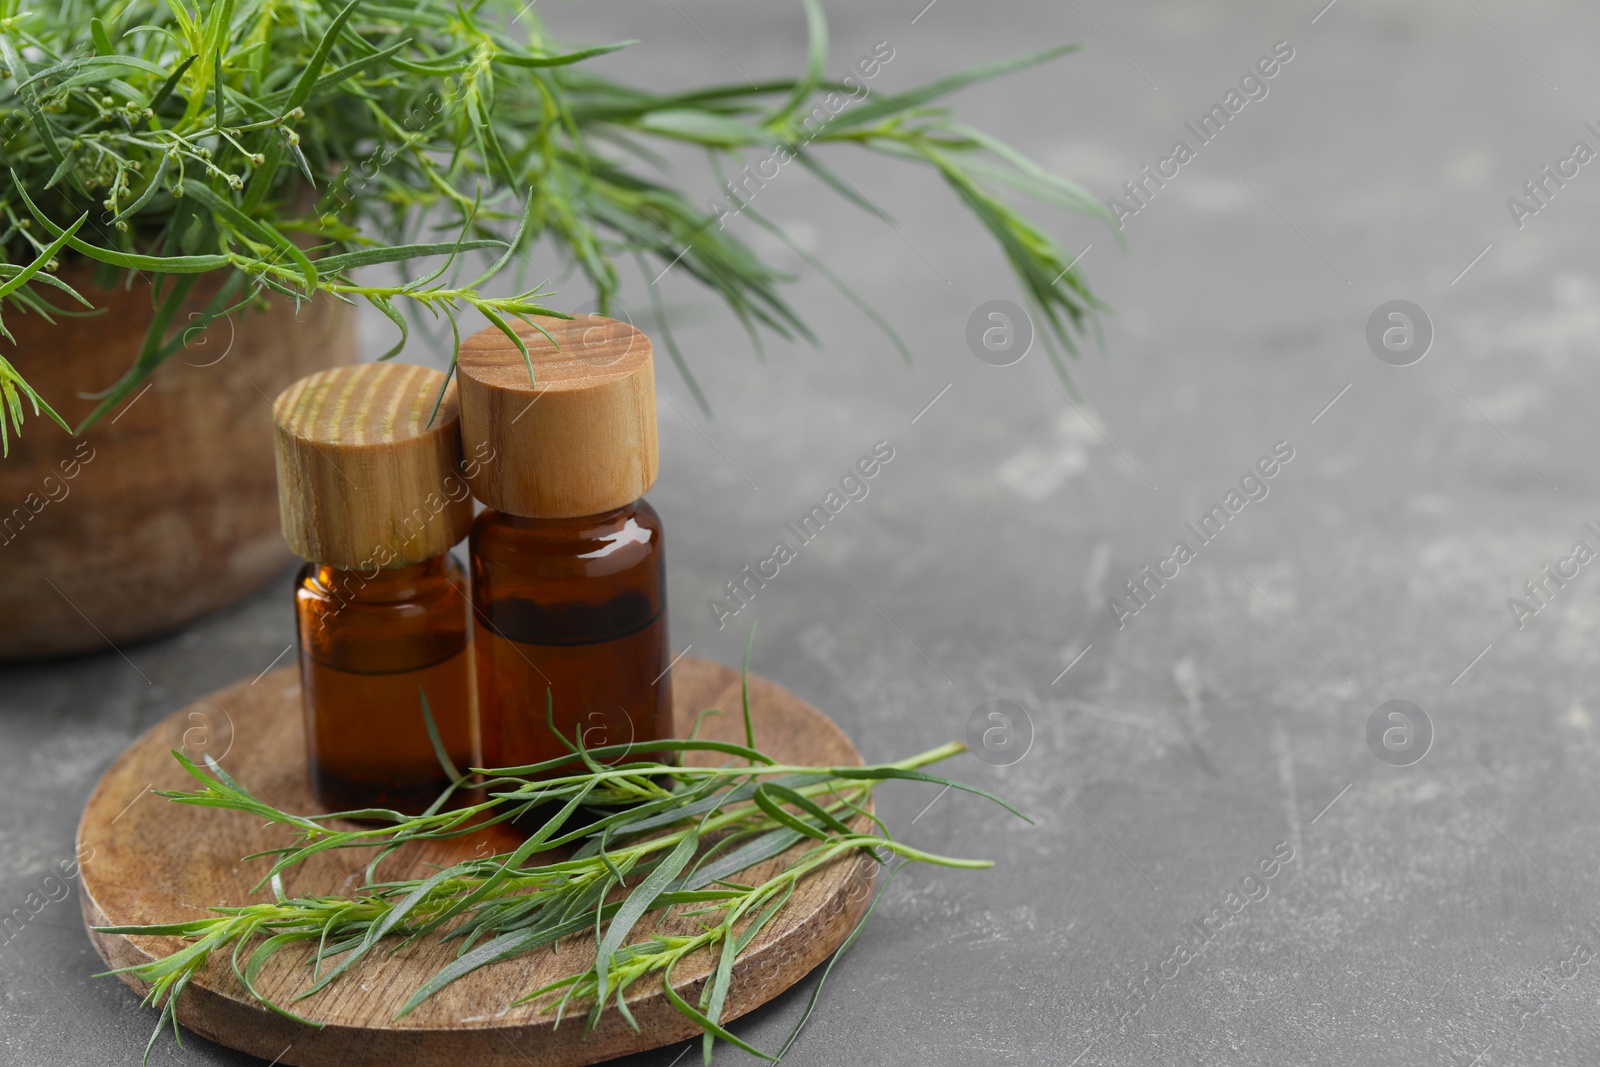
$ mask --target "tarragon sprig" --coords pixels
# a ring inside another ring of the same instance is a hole
[[[611,1004],[634,1026],[624,995],[635,982],[657,974],[671,1003],[706,1033],[706,1057],[716,1037],[770,1059],[727,1031],[720,1022],[735,962],[805,878],[837,862],[896,861],[981,869],[991,862],[938,855],[897,842],[868,807],[875,786],[890,779],[928,782],[973,792],[1022,815],[988,792],[920,770],[966,750],[953,742],[891,764],[825,767],[781,764],[753,746],[691,738],[650,743],[657,754],[710,753],[742,761],[711,768],[635,758],[630,745],[583,749],[537,764],[461,775],[440,757],[457,782],[429,811],[415,817],[380,809],[307,816],[286,812],[253,795],[213,761],[203,768],[176,751],[174,756],[200,787],[160,793],[174,802],[239,811],[295,831],[298,841],[257,855],[273,859],[256,888],[271,887],[274,902],[215,909],[211,918],[170,925],[107,928],[108,933],[181,937],[188,943],[164,958],[120,970],[151,984],[146,1001],[162,1008],[154,1038],[176,1019],[177,999],[217,952],[225,952],[244,990],[270,1008],[307,1025],[319,1025],[265,996],[255,983],[265,963],[286,947],[314,942],[309,982],[295,1000],[325,990],[384,942],[432,937],[459,942],[459,955],[416,989],[399,1014],[407,1014],[443,988],[481,967],[521,956],[573,934],[596,932],[596,961],[583,972],[523,995],[515,1003],[538,1001],[559,1020],[576,1004],[588,1004],[585,1027],[593,1027]],[[543,821],[514,851],[459,862],[421,879],[380,881],[381,861],[409,843],[464,836],[531,813],[544,813]],[[350,896],[290,898],[283,889],[284,872],[328,850],[378,847],[361,892]],[[714,975],[696,1005],[672,989],[672,968],[701,950],[717,954]],[[754,886],[737,881],[741,873],[788,853],[782,869]],[[685,934],[657,929],[673,907],[699,924],[698,933]],[[448,811],[443,806],[454,791],[481,788],[487,799]],[[351,817],[382,824],[350,827]]]

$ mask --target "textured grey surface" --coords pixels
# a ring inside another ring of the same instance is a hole
[[[836,68],[885,39],[897,50],[877,88],[900,89],[967,63],[1079,38],[1085,53],[959,97],[962,113],[1106,196],[1154,161],[1276,40],[1290,41],[1295,59],[1127,225],[1128,252],[1088,219],[1052,219],[1119,314],[1107,324],[1107,351],[1074,367],[1083,412],[1063,400],[1041,351],[1006,369],[976,361],[962,339],[973,307],[1018,293],[1001,260],[934,179],[876,161],[839,163],[900,225],[897,233],[787,172],[760,204],[895,321],[918,356],[908,370],[862,317],[813,277],[794,291],[824,339],[821,352],[773,344],[763,366],[723,313],[670,274],[663,280],[717,419],[700,419],[675,371],[662,373],[663,478],[651,498],[667,522],[674,644],[736,663],[748,619],[760,618],[754,666],[831,712],[872,757],[892,757],[963,734],[972,708],[1005,697],[1032,714],[1033,750],[1006,770],[965,758],[954,770],[1019,802],[1038,825],[1010,821],[971,797],[886,788],[881,808],[912,844],[997,860],[991,873],[908,870],[826,991],[793,1063],[1592,1064],[1600,1054],[1596,789],[1598,578],[1586,567],[1519,631],[1505,602],[1600,520],[1593,460],[1600,270],[1591,236],[1600,180],[1587,166],[1519,231],[1505,200],[1590,133],[1599,15],[1581,3],[1339,1],[1304,3],[988,3],[915,1],[833,12]],[[0,911],[18,904],[69,851],[85,793],[121,746],[177,706],[265,666],[292,637],[286,573],[279,586],[168,639],[80,660],[5,670],[0,681]],[[51,905],[0,951],[0,1063],[133,1064],[152,1020],[120,984],[88,977],[98,966],[71,902]],[[797,9],[677,2],[544,9],[568,38],[646,40],[613,66],[663,84],[789,70],[801,60]],[[718,631],[707,602],[880,438],[896,458],[729,626]],[[1295,457],[1122,631],[1105,604],[1280,439]],[[1363,336],[1372,309],[1402,296],[1430,312],[1437,334],[1427,359],[1404,369],[1378,362]],[[1186,967],[1165,964],[1184,931],[1282,841],[1295,855]],[[1413,767],[1386,766],[1367,749],[1367,718],[1389,699],[1416,701],[1436,729],[1431,751]],[[803,1006],[794,992],[735,1027],[772,1048]],[[191,1037],[183,1052],[162,1043],[152,1062],[245,1063],[246,1058]],[[1148,1006],[1130,988],[1158,972]],[[636,1062],[678,1063],[679,1045]]]

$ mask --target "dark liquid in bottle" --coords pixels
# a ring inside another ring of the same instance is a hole
[[[380,807],[414,814],[426,809],[450,783],[428,735],[422,712],[423,693],[447,753],[461,772],[475,764],[465,576],[453,560],[443,557],[413,566],[378,571],[375,576],[308,564],[301,575],[297,595],[311,790],[327,811]]]
[[[480,718],[485,766],[504,767],[526,765],[566,755],[570,749],[550,730],[550,718],[566,740],[591,748],[631,744],[631,758],[647,758],[650,742],[672,736],[661,526],[650,506],[642,501],[604,515],[568,520],[535,520],[488,512],[479,516],[472,535]]]

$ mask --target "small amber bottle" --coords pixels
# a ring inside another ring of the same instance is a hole
[[[469,648],[469,604],[466,575],[448,553],[471,526],[472,506],[460,449],[459,420],[453,387],[439,403],[446,376],[426,367],[387,363],[341,368],[304,378],[283,392],[273,406],[282,531],[294,551],[309,561],[295,584],[298,637],[310,785],[313,797],[328,811],[377,807],[418,814],[450,784],[425,727],[423,695],[446,751],[459,769],[477,763]]]
[[[574,741],[588,748],[628,744],[635,759],[650,755],[649,742],[672,737],[662,526],[654,510],[641,498],[656,479],[658,461],[653,359],[649,338],[627,324],[593,315],[543,323],[550,337],[523,323],[515,327],[527,346],[530,363],[504,333],[491,328],[463,344],[458,367],[464,446],[473,455],[494,457],[475,468],[471,490],[485,506],[470,536],[482,758],[487,767],[521,766],[565,755]]]

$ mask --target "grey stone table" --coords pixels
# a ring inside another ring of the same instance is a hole
[[[961,112],[1105,197],[1125,197],[1125,245],[1093,219],[1050,217],[1110,304],[1105,350],[1071,367],[1079,399],[1069,402],[1040,348],[1007,368],[980,363],[964,340],[969,316],[986,300],[1019,298],[1001,258],[933,177],[847,157],[842,169],[896,221],[892,229],[789,172],[762,193],[764,209],[900,327],[917,357],[908,369],[866,319],[809,272],[793,295],[819,328],[822,350],[774,344],[761,364],[725,313],[672,273],[661,281],[716,417],[702,419],[677,373],[662,373],[663,478],[652,496],[668,527],[674,646],[736,662],[750,622],[760,618],[754,665],[836,716],[870,757],[889,757],[964,735],[974,708],[1008,699],[1031,720],[1032,749],[1004,769],[964,756],[956,772],[1005,793],[1035,817],[1031,827],[966,796],[913,786],[883,791],[886,819],[910,843],[996,860],[990,873],[908,870],[825,992],[794,1064],[1590,1064],[1600,1057],[1600,821],[1599,577],[1574,542],[1599,550],[1594,397],[1600,394],[1600,261],[1592,241],[1600,171],[1572,159],[1575,141],[1600,149],[1595,8],[1574,2],[1073,3],[898,0],[834,13],[835,67],[889,41],[880,90],[904,88],[962,65],[1080,38],[1085,52],[958,97]],[[5,670],[0,685],[0,911],[20,902],[70,850],[75,817],[95,777],[131,738],[184,702],[265,667],[292,639],[288,578],[174,637],[81,659]],[[134,1064],[153,1017],[98,969],[72,903],[59,903],[0,946],[0,1063]],[[613,68],[659,84],[770,74],[801,62],[799,8],[681,1],[544,12],[569,39],[645,39]],[[794,561],[720,629],[711,601],[880,440],[895,457]],[[1189,131],[1281,40],[1293,53],[1206,144]],[[748,1040],[773,1048],[802,1009],[807,984],[737,1024]],[[1368,345],[1368,317],[1396,298],[1421,306],[1432,328],[1380,318],[1398,352]],[[245,1063],[245,1058],[192,1037],[182,1051],[160,1044],[153,1063]],[[1229,519],[1214,537],[1190,530],[1216,504]],[[689,1063],[678,1045],[637,1063]],[[1181,137],[1194,158],[1166,164]]]

